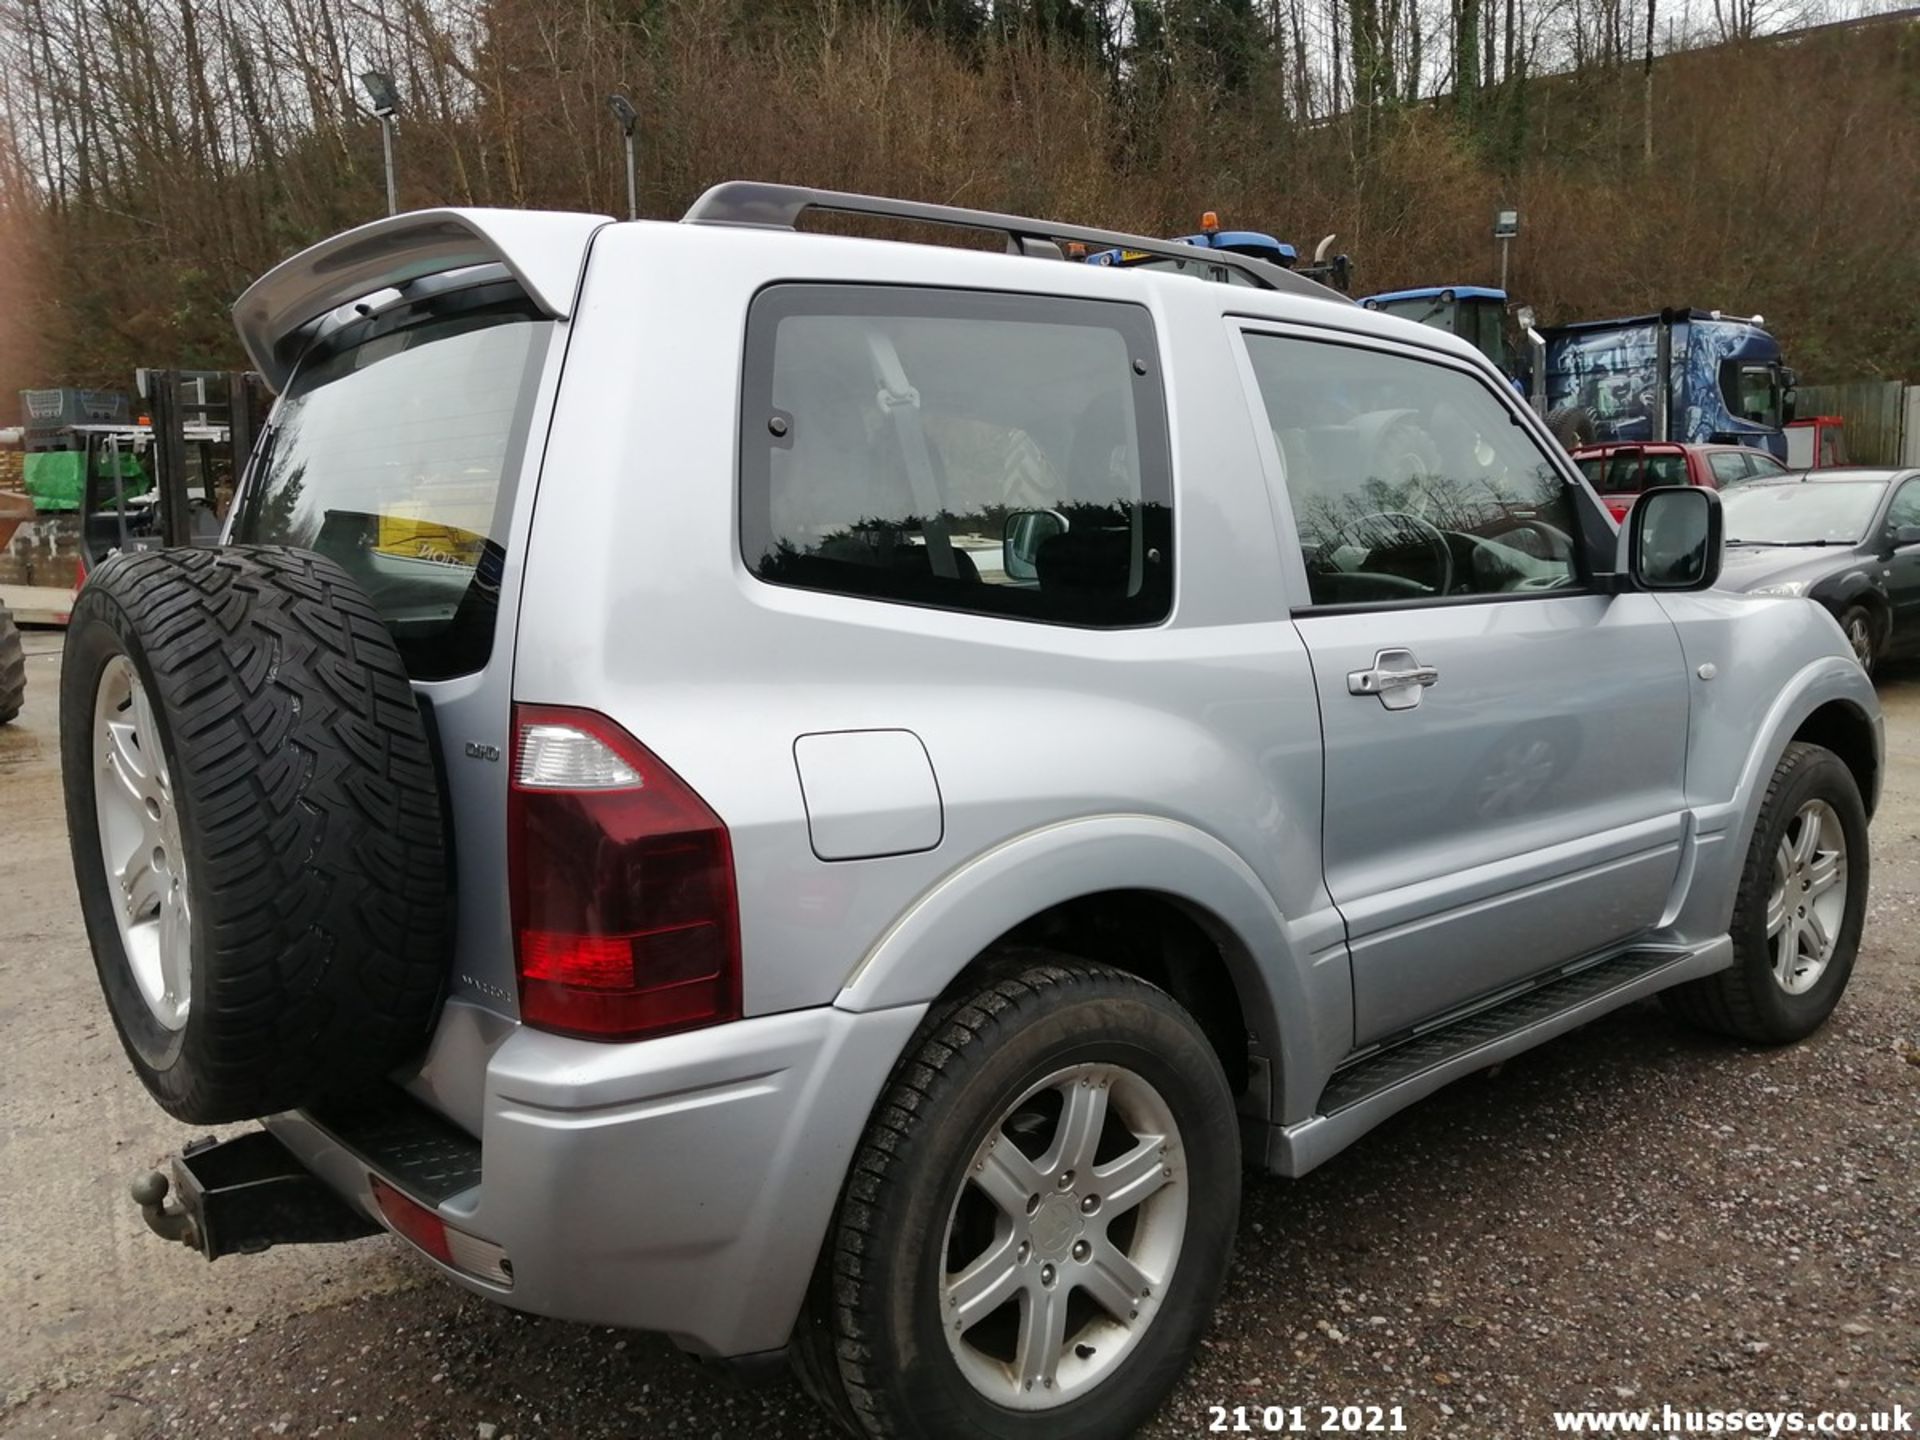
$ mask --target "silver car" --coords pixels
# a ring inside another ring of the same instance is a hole
[[[1805,601],[1712,594],[1722,537],[1711,491],[1650,491],[1620,533],[1541,422],[1474,348],[1239,256],[1227,283],[1065,261],[1063,245],[1183,248],[1059,223],[742,182],[715,188],[677,225],[552,213],[444,209],[380,220],[302,252],[257,281],[235,308],[242,341],[280,398],[216,549],[123,556],[98,569],[76,604],[63,675],[63,738],[76,872],[105,994],[135,1069],[168,1111],[196,1122],[265,1120],[135,1186],[151,1225],[212,1255],[393,1230],[473,1293],[540,1315],[662,1332],[697,1356],[749,1366],[784,1358],[849,1430],[877,1436],[1108,1436],[1129,1432],[1159,1404],[1197,1343],[1230,1264],[1243,1168],[1298,1177],[1442,1085],[1658,991],[1681,1017],[1752,1043],[1796,1041],[1838,1003],[1860,940],[1883,744],[1876,696],[1831,617]],[[813,210],[1000,233],[1006,254],[801,231]]]

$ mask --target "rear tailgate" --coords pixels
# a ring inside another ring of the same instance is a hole
[[[393,632],[441,754],[456,895],[455,957],[445,1007],[424,1068],[408,1088],[473,1135],[481,1130],[486,1058],[517,1023],[517,1000],[506,878],[506,764],[519,567],[572,304],[597,216],[442,210],[378,222],[297,255],[254,285],[236,307],[236,321],[255,361],[282,392],[227,528],[235,543],[286,544],[320,552],[343,566],[365,589]]]

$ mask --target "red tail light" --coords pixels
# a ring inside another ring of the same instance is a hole
[[[740,1015],[739,926],[730,840],[724,824],[690,787],[620,727],[598,713],[570,708],[515,706],[509,804],[511,893],[523,1021],[540,1028],[601,1040],[637,1039],[736,1019]]]

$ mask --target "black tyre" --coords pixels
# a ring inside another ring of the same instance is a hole
[[[1825,1023],[1849,981],[1863,924],[1869,881],[1867,816],[1854,776],[1837,756],[1822,747],[1797,742],[1788,746],[1769,785],[1742,873],[1731,929],[1735,956],[1733,967],[1663,993],[1669,1011],[1696,1026],[1754,1043],[1779,1044],[1804,1038]]]
[[[26,677],[24,651],[20,632],[10,610],[0,606],[0,726],[9,723],[17,717],[24,705]]]
[[[1580,405],[1566,405],[1555,409],[1547,417],[1548,428],[1558,442],[1569,451],[1579,446],[1593,443],[1597,438],[1597,424],[1590,410]]]
[[[853,1164],[792,1352],[803,1382],[855,1434],[926,1439],[1129,1434],[1154,1411],[1186,1366],[1215,1304],[1231,1253],[1240,1195],[1238,1127],[1232,1097],[1218,1059],[1195,1020],[1161,991],[1127,973],[1041,951],[1011,953],[1000,976],[923,1027],[878,1106]]]
[[[1856,658],[1867,673],[1872,675],[1880,646],[1879,636],[1880,626],[1877,618],[1872,611],[1861,605],[1852,605],[1839,615],[1839,623]]]
[[[366,1085],[424,1044],[447,971],[450,929],[444,837],[436,770],[424,725],[391,638],[365,596],[334,563],[307,552],[269,547],[125,552],[95,570],[77,598],[66,638],[61,689],[63,779],[72,854],[87,931],[113,1020],[137,1073],[167,1112],[196,1124],[266,1115]]]

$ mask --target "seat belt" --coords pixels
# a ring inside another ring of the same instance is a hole
[[[876,330],[868,330],[867,340],[878,388],[876,400],[882,412],[890,416],[902,450],[915,503],[922,516],[924,537],[933,575],[947,579],[959,579],[959,570],[926,435],[921,421],[919,392],[909,384],[892,338]]]

